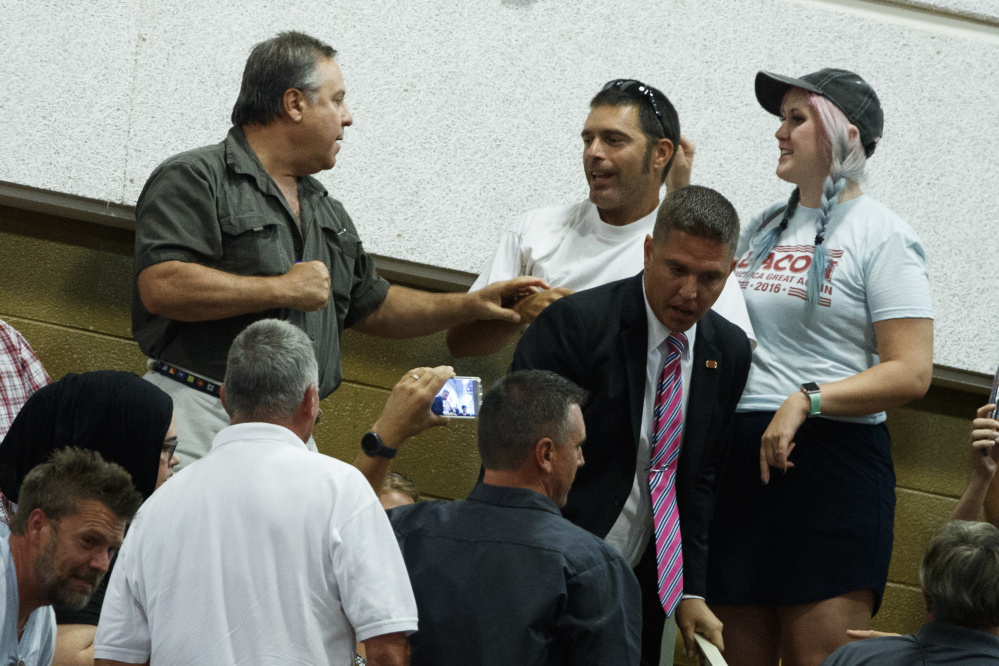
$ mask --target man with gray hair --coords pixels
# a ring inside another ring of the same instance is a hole
[[[405,568],[385,513],[366,479],[351,466],[305,448],[316,423],[319,408],[318,369],[310,338],[300,329],[285,321],[266,319],[254,323],[236,337],[229,352],[222,399],[233,424],[216,434],[211,452],[153,494],[131,528],[111,578],[95,640],[97,664],[214,665],[244,663],[347,664],[352,660],[357,639],[363,642],[372,666],[405,664],[408,635],[417,629],[416,607]]]
[[[999,529],[989,523],[953,521],[942,526],[934,536],[924,556],[920,572],[920,578],[929,621],[911,636],[882,635],[842,646],[823,662],[823,666],[908,666],[913,664],[936,665],[985,666],[999,663]],[[877,632],[856,632],[860,635]]]
[[[83,608],[99,585],[123,539],[126,524],[135,514],[143,499],[133,485],[131,477],[121,466],[104,461],[96,451],[66,448],[55,452],[48,461],[33,468],[26,476],[20,488],[18,510],[11,520],[10,531],[0,542],[0,663],[27,666],[49,666],[55,653],[56,623],[52,603],[74,611]]]
[[[183,467],[208,452],[214,434],[230,423],[219,399],[219,386],[226,371],[226,355],[233,338],[250,323],[269,316],[287,320],[307,333],[317,353],[319,398],[325,398],[341,384],[341,338],[344,327],[391,339],[418,337],[478,319],[518,322],[521,314],[506,308],[544,282],[532,276],[498,283],[467,294],[434,294],[390,285],[378,275],[347,212],[312,175],[334,167],[344,131],[354,120],[346,105],[344,80],[331,46],[301,32],[285,32],[254,46],[245,65],[241,89],[231,115],[233,126],[223,142],[172,156],[153,171],[137,201],[132,309],[132,334],[151,361],[148,379],[172,396],[178,423],[178,453]]]
[[[660,204],[653,233],[644,241],[644,272],[633,277],[567,296],[546,307],[524,334],[516,350],[511,369],[547,369],[563,375],[591,393],[583,412],[588,434],[587,466],[582,468],[562,510],[564,516],[615,546],[633,567],[642,589],[643,636],[642,657],[645,664],[672,663],[675,629],[680,627],[688,653],[694,650],[696,631],[722,648],[722,625],[705,604],[708,524],[713,511],[716,487],[728,446],[732,418],[750,368],[750,345],[743,330],[711,310],[734,266],[740,225],[734,207],[719,193],[706,187],[688,186],[670,193]]]
[[[587,393],[572,382],[545,370],[515,372],[500,379],[482,400],[478,425],[478,446],[484,469],[483,481],[474,487],[465,501],[431,501],[390,509],[389,514],[409,570],[420,615],[420,631],[412,638],[412,666],[485,666],[590,664],[639,665],[641,624],[638,584],[627,563],[610,545],[558,515],[576,475],[584,463],[583,446],[586,435],[581,408]],[[360,454],[355,462],[375,488],[382,488],[388,465],[380,459]],[[427,402],[440,384],[427,381]]]

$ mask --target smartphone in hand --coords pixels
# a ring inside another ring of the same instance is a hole
[[[457,376],[448,380],[435,397],[430,410],[435,414],[451,418],[477,418],[481,399],[481,379],[477,377]]]

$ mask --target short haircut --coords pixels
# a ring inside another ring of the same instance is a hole
[[[131,521],[144,499],[135,488],[128,472],[119,465],[104,461],[97,451],[68,447],[55,451],[47,462],[37,465],[26,476],[20,489],[18,509],[10,523],[11,532],[16,535],[22,535],[26,533],[30,515],[35,509],[41,509],[49,520],[57,520],[75,514],[81,501],[90,500],[98,501],[110,510],[122,521]]]
[[[480,410],[478,428],[478,446],[484,468],[488,470],[518,470],[534,450],[537,442],[544,438],[550,438],[560,445],[566,444],[570,428],[569,409],[572,404],[583,405],[589,394],[573,382],[547,370],[525,370],[512,373],[498,380],[483,398]]]
[[[236,337],[229,350],[224,386],[226,410],[230,417],[245,420],[285,419],[291,417],[301,404],[310,385],[318,385],[318,366],[311,341],[304,331],[285,321],[274,319],[264,319],[251,324]]]
[[[646,137],[646,164],[650,163],[652,151],[660,139],[667,138],[674,144],[674,152],[660,174],[660,182],[664,181],[672,165],[680,141],[679,128],[674,136],[667,136],[663,126],[674,128],[680,127],[677,113],[673,105],[663,93],[654,87],[646,85],[656,99],[657,106],[663,117],[663,122],[661,123],[647,98],[634,87],[625,88],[614,86],[602,88],[590,101],[590,109],[600,106],[610,106],[619,107],[633,105],[637,107],[640,127]]]
[[[252,48],[244,69],[240,92],[232,111],[231,120],[234,125],[265,125],[281,115],[284,93],[289,89],[297,89],[304,93],[311,103],[315,103],[321,80],[316,66],[320,58],[332,59],[337,52],[331,46],[315,38],[300,32],[288,31],[280,33],[275,37],[257,44]]]
[[[733,205],[721,194],[710,188],[694,185],[690,185],[669,193],[659,207],[653,233],[654,242],[658,243],[665,242],[671,231],[676,230],[694,236],[724,243],[729,246],[731,256],[735,251],[739,241],[740,225],[738,215]]]
[[[989,523],[960,521],[952,521],[944,525],[934,536],[924,556],[920,572],[920,580],[926,593],[928,606],[934,620],[946,622],[973,629],[992,630],[999,626],[999,529]]]

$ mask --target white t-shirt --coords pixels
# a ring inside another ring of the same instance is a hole
[[[529,211],[504,233],[497,249],[470,289],[477,290],[495,282],[526,275],[542,278],[553,287],[565,287],[575,292],[633,276],[644,268],[644,238],[652,233],[657,211],[626,226],[615,226],[603,222],[595,205],[587,200],[573,205],[548,207]],[[733,273],[729,278],[713,309],[745,331],[751,342],[755,345],[755,338],[742,293]]]
[[[914,230],[895,213],[864,194],[856,199],[834,206],[825,235],[826,258],[831,263],[815,313],[806,304],[806,284],[814,252],[815,225],[819,210],[798,206],[772,255],[749,280],[746,274],[749,262],[747,247],[753,230],[744,227],[739,253],[742,258],[735,272],[744,289],[745,299],[758,339],[749,377],[737,411],[774,411],[805,382],[827,383],[850,377],[879,363],[873,322],[902,318],[933,318],[924,249]],[[829,417],[860,423],[879,423],[885,420],[884,412],[858,417]]]
[[[358,470],[338,460],[307,450],[303,442],[288,429],[271,424],[251,423],[226,427],[216,436],[210,453],[171,479],[145,502],[128,532],[111,577],[95,640],[95,657],[134,663],[146,662],[167,666],[254,664],[352,664],[356,641],[387,633],[416,631],[417,610],[406,570],[392,528],[371,487]]]

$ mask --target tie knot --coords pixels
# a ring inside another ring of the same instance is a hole
[[[671,350],[681,354],[687,345],[687,337],[682,333],[675,333],[671,332],[667,338],[668,345]]]

